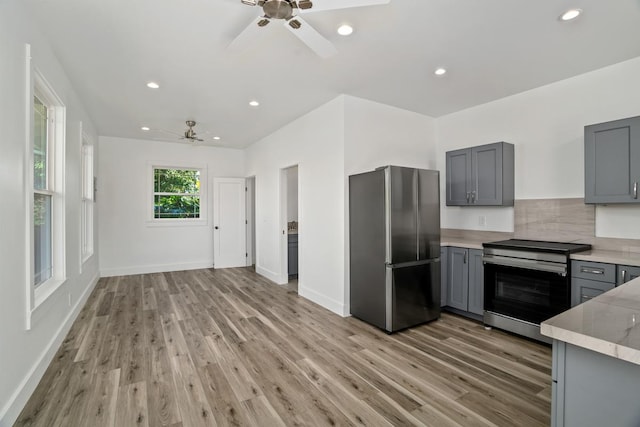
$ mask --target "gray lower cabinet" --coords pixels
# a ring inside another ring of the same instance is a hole
[[[587,261],[573,260],[571,264],[571,307],[576,306],[614,288],[616,284],[616,265],[612,264],[593,262]]]
[[[617,268],[617,276],[616,285],[620,285],[625,283],[636,278],[640,277],[640,267],[636,266],[618,265]]]
[[[632,363],[559,341],[553,341],[552,392],[551,427],[595,426],[638,427],[640,419],[640,406],[637,401],[640,394],[640,366]]]
[[[446,205],[451,206],[513,206],[514,200],[514,145],[504,142],[489,144],[446,152]]]
[[[591,204],[624,203],[639,203],[640,167],[640,116],[593,125],[585,126],[584,130],[585,164],[585,203]]]
[[[447,272],[447,306],[461,311],[478,315],[483,315],[484,277],[481,250],[455,247],[448,247]]]
[[[448,279],[447,281],[448,275],[448,247],[441,247],[440,254],[441,262],[440,260],[441,270],[441,307],[447,306],[447,287]]]
[[[288,234],[288,274],[290,277],[294,277],[298,275],[298,234]]]
[[[483,306],[484,298],[484,271],[482,259],[482,250],[469,249],[469,286],[468,307],[468,311],[475,314],[482,315],[484,310]]]

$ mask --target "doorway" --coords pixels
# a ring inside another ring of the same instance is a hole
[[[214,268],[245,267],[247,256],[245,242],[246,227],[245,222],[245,178],[214,178],[213,204],[214,244]]]
[[[246,216],[245,220],[246,230],[246,250],[247,254],[246,261],[246,266],[255,268],[256,262],[256,216],[255,212],[256,202],[256,178],[255,176],[246,178]]]
[[[283,234],[282,251],[281,251],[283,262],[283,275],[290,290],[298,292],[299,264],[299,202],[298,193],[299,189],[298,170],[298,165],[294,165],[281,170],[281,219]]]

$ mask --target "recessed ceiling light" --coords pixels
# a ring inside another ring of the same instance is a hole
[[[437,68],[433,73],[439,76],[443,76],[442,75],[446,74],[447,70],[445,68],[439,67],[441,68]]]
[[[149,127],[145,126],[141,127],[141,130],[144,131],[149,131],[150,129]]]
[[[353,32],[353,27],[349,26],[351,25],[343,24],[345,25],[341,25],[337,30],[338,34],[345,36],[351,35]]]
[[[561,15],[560,18],[563,21],[568,21],[572,20],[576,18],[582,13],[582,9],[570,9]]]
[[[218,136],[214,136],[213,139],[215,140],[219,140],[222,138]]]
[[[256,107],[260,105],[259,101],[253,100],[249,102],[249,105],[253,107]]]
[[[147,87],[154,89],[158,89],[160,87],[158,83],[152,81],[147,83]]]

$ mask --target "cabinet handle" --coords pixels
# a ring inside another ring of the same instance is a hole
[[[622,270],[621,273],[622,279],[622,283],[626,283],[627,282],[626,277],[627,272],[626,270]]]
[[[634,199],[638,199],[638,182],[635,182],[633,188],[633,195]]]
[[[469,203],[470,198],[470,194],[468,191],[466,194],[466,202]]]
[[[476,202],[475,191],[472,191],[471,194],[471,203],[475,204]]]
[[[463,263],[466,264],[467,262],[467,253],[466,251],[464,252]]]
[[[604,275],[604,270],[600,269],[592,269],[584,267],[581,267],[580,271],[583,273],[598,274],[602,275],[603,273]]]
[[[594,298],[593,297],[593,296],[582,295],[581,298],[582,296],[582,301],[586,301]]]

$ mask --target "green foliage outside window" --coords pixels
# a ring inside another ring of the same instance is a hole
[[[186,169],[166,169],[154,168],[154,218],[161,219],[169,219],[200,218],[200,174],[199,170]]]

